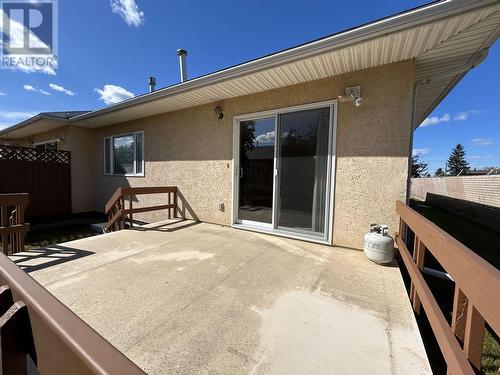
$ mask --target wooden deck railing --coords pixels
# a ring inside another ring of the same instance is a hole
[[[401,219],[399,232],[396,236],[396,242],[402,259],[411,279],[410,297],[416,314],[423,307],[447,365],[449,374],[474,374],[473,367],[480,370],[482,347],[486,322],[496,334],[500,335],[500,272],[494,267],[434,224],[403,203],[397,201],[396,210]],[[451,327],[444,316],[422,274],[426,250],[430,252],[455,282],[455,291]],[[413,256],[408,249],[406,237],[410,231],[414,233]]]
[[[108,221],[105,227],[106,231],[112,231],[124,229],[126,220],[131,227],[133,223],[133,214],[137,213],[168,209],[168,219],[177,218],[177,187],[141,187],[135,188],[127,187],[123,187],[117,189],[113,195],[105,206],[105,213],[108,217]],[[153,206],[132,208],[134,199],[137,195],[143,195],[146,194],[167,194],[167,204]]]
[[[1,374],[18,375],[27,373],[27,355],[29,355],[40,374],[66,375],[109,374],[145,374],[144,372],[76,315],[21,269],[6,256],[0,253],[0,320]]]
[[[0,237],[2,244],[2,248],[3,254],[7,255],[9,251],[13,253],[24,251],[26,234],[29,230],[29,224],[24,223],[25,217],[25,211],[28,205],[29,198],[27,193],[16,193],[14,194],[0,194]]]

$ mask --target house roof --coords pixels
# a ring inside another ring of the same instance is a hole
[[[35,134],[51,130],[61,126],[62,124],[66,123],[66,124],[70,123],[71,118],[90,112],[91,111],[68,111],[64,112],[43,112],[27,119],[0,132],[0,139],[12,139],[28,137]]]
[[[114,105],[72,117],[69,121],[79,126],[93,128],[99,127],[240,96],[252,94],[405,60],[414,59],[416,64],[415,79],[416,85],[415,126],[418,126],[470,69],[478,64],[486,57],[488,48],[496,41],[500,32],[500,5],[498,0],[442,0],[344,31],[295,47],[247,62],[126,100]],[[0,132],[0,138],[19,138],[19,130],[10,128]]]

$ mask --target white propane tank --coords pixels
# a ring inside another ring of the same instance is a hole
[[[394,241],[388,234],[388,226],[380,224],[372,224],[370,228],[370,232],[364,236],[364,252],[367,258],[372,261],[379,264],[385,264],[389,263],[393,260],[394,252]]]

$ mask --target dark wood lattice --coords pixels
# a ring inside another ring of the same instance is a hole
[[[12,160],[55,163],[71,164],[71,154],[69,151],[49,150],[38,150],[34,148],[16,146],[0,145],[0,160]]]

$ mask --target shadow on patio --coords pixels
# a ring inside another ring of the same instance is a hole
[[[50,247],[30,250],[13,254],[9,258],[27,273],[37,271],[72,261],[94,254],[93,252],[73,248],[59,245],[51,245]]]

